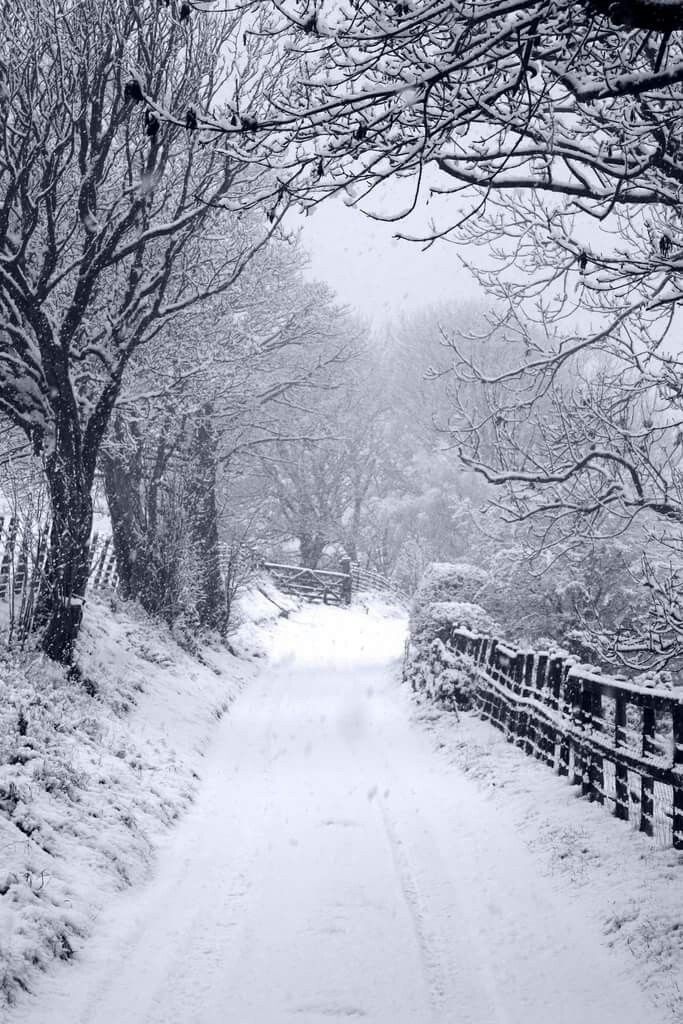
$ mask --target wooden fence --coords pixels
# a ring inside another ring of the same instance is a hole
[[[353,592],[377,591],[398,596],[400,592],[392,582],[380,574],[362,568],[348,559],[341,559],[340,571],[314,569],[298,565],[266,562],[262,563],[262,568],[269,572],[278,586],[283,592],[297,596],[313,602],[320,601],[326,604],[350,604]]]
[[[405,597],[398,585],[385,576],[375,571],[362,568],[354,562],[351,566],[352,589],[359,592],[366,591],[376,591],[381,593],[390,594],[401,598]]]
[[[462,628],[451,627],[432,644],[433,672],[448,668],[454,654],[464,655],[475,673],[474,699],[480,715],[502,731],[508,740],[570,780],[590,800],[607,805],[614,815],[664,844],[683,850],[683,693],[651,689],[601,675],[565,656],[516,649],[493,637],[475,635]]]
[[[48,544],[48,526],[43,522],[6,515],[0,517],[0,600],[8,604],[10,620],[18,619],[19,632],[26,633],[30,631],[37,598],[45,569]],[[115,587],[117,582],[116,563],[111,537],[104,537],[94,534],[91,543],[91,558],[89,588],[96,589]]]
[[[348,565],[341,572],[308,568],[304,566],[264,562],[261,567],[269,572],[277,586],[285,593],[300,597],[313,602],[319,601],[326,604],[349,604],[351,599],[351,577]]]
[[[90,548],[90,571],[88,587],[96,590],[110,588],[116,588],[118,582],[117,565],[112,536],[106,536],[100,537],[96,532],[92,538]]]

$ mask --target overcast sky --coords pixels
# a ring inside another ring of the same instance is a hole
[[[425,252],[419,244],[393,239],[398,229],[406,230],[405,224],[379,222],[366,216],[357,209],[345,206],[341,200],[330,199],[306,217],[298,216],[291,226],[301,226],[303,243],[311,258],[310,275],[328,282],[341,299],[372,320],[375,327],[405,311],[413,311],[425,305],[456,298],[471,299],[478,287],[458,260],[456,247],[441,241]]]

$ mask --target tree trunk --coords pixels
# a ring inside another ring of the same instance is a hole
[[[348,555],[353,562],[358,562],[358,541],[360,534],[363,498],[357,494],[353,501],[353,509],[351,522],[346,540],[345,547]]]
[[[191,468],[189,491],[192,507],[190,522],[199,572],[197,610],[201,625],[224,632],[227,626],[227,605],[225,587],[221,571],[220,550],[216,493],[216,463],[215,459],[216,443],[211,418],[213,409],[207,404],[197,425],[192,447]]]
[[[162,488],[169,461],[176,448],[174,440],[169,441],[163,434],[151,445],[145,444],[138,424],[132,419],[124,426],[120,418],[115,418],[111,431],[112,444],[104,448],[100,459],[111,520],[120,591],[124,598],[138,600],[148,613],[162,616],[171,624],[175,617],[180,552],[178,542],[183,533],[186,516],[178,517],[178,510],[170,505],[168,488]]]
[[[299,536],[300,556],[301,565],[310,568],[317,568],[325,547],[325,539],[316,534],[303,534]]]
[[[89,573],[90,545],[93,513],[92,494],[92,475],[72,453],[59,452],[47,459],[46,474],[51,500],[52,519],[45,579],[42,590],[38,619],[45,624],[41,647],[49,657],[64,664],[71,664],[83,613],[83,606]]]
[[[139,596],[143,585],[141,575],[144,571],[144,552],[140,551],[144,518],[140,489],[140,481],[122,456],[104,451],[101,460],[107,503],[110,515],[120,592],[125,599],[134,599]]]

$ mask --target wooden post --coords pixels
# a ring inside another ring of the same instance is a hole
[[[496,654],[498,642],[496,638],[489,638],[486,654],[486,662],[484,666],[484,671],[488,674],[492,676],[497,672],[497,658]],[[497,705],[494,701],[492,690],[487,686],[486,691],[486,697],[483,709],[483,714],[495,725],[500,727],[500,723],[498,715],[494,714],[498,709]]]
[[[674,774],[673,791],[673,845],[675,849],[683,850],[683,704],[676,702],[672,706],[673,730],[673,770]]]
[[[342,581],[341,594],[342,603],[350,606],[352,595],[352,586],[351,561],[348,556],[344,556],[340,562],[340,571],[345,574],[346,578]]]
[[[547,695],[549,707],[554,711],[556,716],[560,714],[560,694],[562,682],[563,662],[561,657],[555,656],[549,659],[547,678]],[[549,731],[548,752],[548,763],[559,771],[559,766],[563,737],[560,729],[551,727]]]
[[[107,560],[107,564],[101,579],[101,583],[103,587],[107,587],[112,584],[116,569],[116,557],[113,543],[108,547]]]
[[[10,592],[10,581],[12,574],[13,567],[14,549],[17,531],[17,520],[13,517],[9,517],[7,524],[4,549],[0,566],[0,598],[8,599]]]
[[[603,757],[593,746],[591,741],[590,762],[590,798],[604,805],[604,768]],[[590,735],[600,736],[603,730],[602,690],[600,684],[592,681],[590,697]]]
[[[626,711],[627,702],[623,691],[617,691],[615,699],[615,723],[614,736],[615,758],[615,804],[614,813],[617,818],[628,821],[629,817],[628,770],[626,765],[619,757],[620,748],[625,746]]]
[[[558,763],[557,770],[559,775],[569,776],[570,743],[567,728],[571,720],[571,681],[569,677],[569,668],[562,660],[558,659],[557,703],[558,707],[558,712],[561,716],[562,721],[560,726]]]
[[[526,738],[524,746],[525,753],[530,756],[536,752],[537,735],[535,713],[531,705],[527,705],[524,714],[524,718],[526,729]],[[524,668],[524,678],[523,695],[527,700],[531,697],[534,690],[535,676],[535,656],[533,652],[527,653]]]
[[[522,652],[518,652],[514,660],[511,673],[511,690],[514,697],[518,696],[522,690],[522,686],[524,667],[524,660],[525,656]],[[520,730],[520,720],[521,716],[518,708],[514,706],[509,715],[509,723],[507,737],[508,741],[516,743],[520,738],[522,734]]]
[[[501,696],[498,701],[500,726],[508,742],[514,742],[513,729],[515,725],[515,709],[513,703]],[[504,653],[502,657],[507,660],[499,666],[499,681],[504,690],[509,694],[514,695],[514,681],[516,668],[514,660]]]
[[[537,736],[534,754],[537,758],[542,759],[551,766],[554,761],[554,746],[551,727],[544,721],[540,720],[537,726]],[[547,653],[542,653],[537,656],[535,678],[535,691],[540,702],[545,705],[549,705],[549,692],[548,681],[549,657]]]
[[[581,750],[580,757],[581,785],[582,795],[593,799],[594,794],[592,784],[592,754],[589,747],[589,739],[592,720],[592,682],[585,680],[581,680],[580,691],[580,727],[582,734],[580,746]]]
[[[567,679],[566,692],[571,702],[571,723],[574,734],[571,740],[571,748],[573,752],[573,767],[571,781],[573,785],[580,785],[583,791],[585,764],[583,754],[583,718],[584,714],[583,707],[582,682],[579,678],[572,677],[571,679]]]
[[[30,553],[31,535],[26,525],[25,526],[21,538],[14,576],[13,586],[15,594],[21,594],[25,587],[27,582]]]
[[[654,812],[654,782],[652,778],[644,774],[641,777],[641,803],[640,830],[649,836],[653,836],[654,828],[653,822]],[[642,718],[642,755],[645,760],[654,754],[655,727],[656,722],[654,706],[647,704],[643,707]]]
[[[101,585],[108,553],[109,547],[111,543],[111,538],[106,537],[102,545],[101,550],[98,556],[98,562],[93,581],[93,585],[94,589],[98,589]]]

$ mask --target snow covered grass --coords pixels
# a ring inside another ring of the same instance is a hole
[[[165,628],[148,620],[137,608],[93,598],[89,602],[79,653],[80,677],[68,678],[66,671],[37,654],[5,654],[0,657],[0,1005],[31,985],[32,975],[55,958],[69,958],[86,940],[95,915],[113,893],[147,876],[161,834],[188,806],[196,789],[209,736],[245,680],[256,672],[254,666],[218,646],[204,649],[197,658],[179,647]],[[247,595],[241,607],[237,647],[257,649],[280,613],[271,600]]]
[[[365,614],[370,615],[379,622],[392,621],[399,619],[405,620],[408,611],[406,602],[398,596],[383,592],[369,590],[353,594],[352,606],[363,610]]]
[[[556,881],[559,888],[582,894],[582,906],[590,906],[609,946],[623,947],[633,955],[633,970],[653,1000],[679,1019],[683,983],[683,853],[658,847],[649,839],[608,815],[604,808],[579,798],[578,790],[505,740],[500,732],[471,712],[454,714],[429,703],[417,704],[415,718],[430,731],[443,756],[476,782],[500,812],[501,828],[508,823],[522,834],[528,847],[537,854],[541,871]]]
[[[269,646],[269,639],[274,625],[280,618],[286,618],[301,605],[300,601],[284,594],[277,589],[268,574],[256,576],[242,592],[237,602],[237,606],[231,620],[230,640],[234,649],[243,656],[261,658],[265,657]]]

